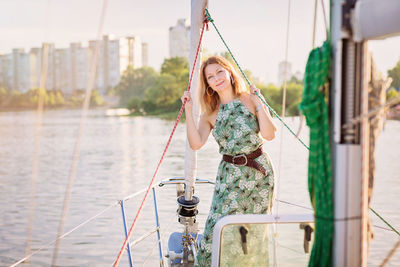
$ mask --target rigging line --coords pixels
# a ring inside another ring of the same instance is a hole
[[[41,141],[41,134],[43,121],[44,98],[46,91],[46,87],[45,89],[47,75],[48,59],[48,44],[44,42],[42,47],[41,64],[41,73],[40,78],[39,87],[37,91],[38,97],[38,104],[37,109],[35,130],[34,145],[34,156],[32,166],[31,188],[29,210],[29,214],[27,235],[25,252],[25,256],[29,255],[31,252],[32,226],[33,225],[35,209],[36,187],[36,183],[38,175],[39,169],[39,160]]]
[[[286,201],[278,199],[276,200],[282,203],[298,207],[303,208],[309,210],[313,210],[313,209],[308,207],[296,204]],[[396,232],[398,232],[393,228],[391,226],[391,229],[384,227],[376,225],[373,225],[374,227],[389,231]],[[340,221],[346,220],[349,220],[349,218],[340,218],[338,219],[334,219]],[[387,224],[389,224],[383,219],[376,213],[379,218]],[[327,219],[323,217],[321,217],[319,218],[325,219]],[[368,208],[372,210],[374,209],[370,208]],[[356,217],[354,218],[358,218],[360,217]]]
[[[377,113],[389,106],[395,105],[400,103],[400,96],[396,96],[398,97],[393,98],[384,104],[377,107],[373,109],[366,113],[360,115],[354,118],[349,122],[343,125],[342,128],[346,129],[347,128],[351,127],[356,124],[360,122],[365,118],[369,118],[373,116]]]
[[[247,77],[236,60],[219,31],[214,23],[214,21],[208,11],[208,9],[205,9],[206,16],[209,22],[211,22],[217,32],[217,33],[226,47],[232,58],[242,74],[248,84],[249,85],[251,84],[250,83]],[[267,107],[285,126],[292,134],[303,146],[309,150],[310,149],[300,138],[296,137],[296,134],[292,131],[290,127],[288,127],[286,123],[282,121],[282,119],[277,114],[266,102],[257,92],[257,95],[259,98]],[[395,98],[388,102],[385,106],[394,104],[396,100],[400,100],[400,96]],[[354,123],[354,118],[352,121],[345,125],[344,126],[348,127],[348,124],[353,123]],[[364,116],[368,116],[368,114],[372,113],[372,111],[368,113],[363,115]],[[376,112],[378,111],[373,111]]]
[[[44,95],[46,92],[47,67],[48,63],[48,43],[43,43],[42,47],[41,58],[41,67],[39,84],[39,88],[37,89],[38,99],[35,128],[34,143],[34,156],[32,164],[31,189],[30,195],[28,227],[27,232],[25,252],[25,256],[29,255],[31,251],[32,227],[34,219],[35,209],[36,187],[36,183],[39,171],[39,160],[41,141],[41,136],[43,120],[44,99]],[[45,26],[49,27],[50,23],[47,22],[51,20],[49,17],[51,16],[50,8],[51,0],[47,0],[46,9],[44,18],[44,22]],[[47,29],[44,30],[44,41],[48,40],[46,36],[49,30]]]
[[[312,49],[316,48],[315,47],[316,31],[316,26],[318,5],[318,0],[315,0],[314,5],[314,10],[313,27],[312,44]],[[300,137],[299,136],[301,132],[304,120],[304,116],[300,113],[300,118],[299,127],[296,133],[296,137]],[[323,4],[323,0],[321,0],[322,2],[322,6]]]
[[[121,259],[122,253],[123,253],[132,234],[135,225],[144,205],[157,174],[161,164],[164,158],[170,144],[171,140],[173,136],[186,104],[186,99],[181,107],[172,131],[168,140],[165,148],[154,173],[152,179],[143,199],[136,215],[130,229],[121,249],[120,250],[116,260],[113,266],[118,266]],[[198,46],[190,78],[188,85],[187,91],[190,91],[193,76],[201,45],[203,35],[204,31],[207,22],[208,21],[204,20],[202,28]]]
[[[98,213],[87,219],[87,220],[76,226],[67,232],[48,243],[42,246],[36,250],[32,253],[28,255],[11,265],[8,267],[14,267],[30,258],[41,251],[45,249],[50,247],[52,245],[59,239],[61,239],[67,236],[90,222],[100,216],[113,207],[119,204],[118,200],[116,202],[106,208]]]
[[[315,0],[314,7],[314,11],[313,28],[312,45],[312,49],[316,48],[315,47],[315,42],[316,30],[316,26],[317,12],[318,4],[318,0]]]
[[[155,249],[158,245],[159,241],[157,240],[154,245],[151,251],[146,257],[144,261],[141,266],[142,267],[145,265],[154,252]],[[176,218],[177,217],[175,213],[175,216],[172,217],[169,223],[166,228],[165,232],[166,232],[161,240],[165,239],[167,237],[166,235],[172,225],[173,222]]]
[[[238,67],[242,75],[245,79],[248,84],[250,86],[250,82],[240,66],[233,55],[230,49],[223,38],[216,26],[213,19],[212,19],[210,14],[206,8],[205,10],[206,16],[209,22],[211,22],[222,41],[230,54],[235,63]],[[285,126],[292,134],[303,146],[309,150],[311,149],[298,137],[296,135],[291,129],[277,114],[266,102],[257,92],[257,95],[259,98],[267,107]],[[387,103],[384,107],[388,105],[391,105],[395,103],[395,101],[400,100],[400,96],[393,99]],[[354,119],[347,124],[343,125],[347,127],[348,127],[348,124],[353,123],[351,124],[355,124]],[[376,111],[372,111],[368,113],[363,115],[363,116],[367,116],[373,112],[378,112]],[[359,116],[358,120],[361,120]],[[377,108],[381,108],[383,107],[379,107]],[[384,220],[383,217],[382,220]]]
[[[324,2],[324,0],[321,0],[321,4],[323,13],[324,21],[326,33],[326,39],[329,39],[329,29],[327,19],[325,7]]]
[[[285,117],[286,107],[286,97],[287,81],[288,69],[287,71],[288,64],[287,66],[288,60],[288,51],[289,41],[290,21],[291,0],[289,0],[288,3],[288,13],[287,22],[286,37],[285,56],[285,60],[284,79],[282,97],[282,109],[281,116],[284,120]],[[283,126],[281,123],[280,149],[279,156],[278,173],[277,188],[276,186],[277,197],[279,200],[280,188],[280,181],[282,165],[283,145]],[[280,215],[279,214],[279,203],[275,201],[276,203],[276,216]]]
[[[303,208],[308,210],[312,210],[313,212],[313,209],[309,207],[304,206],[296,204],[286,201],[278,199],[275,201],[278,201],[282,203],[298,207]]]
[[[282,109],[281,116],[283,120],[285,118],[286,108],[286,102],[288,70],[288,52],[289,40],[290,24],[290,20],[291,0],[289,0],[288,3],[287,19],[286,40],[285,50],[284,75],[284,79],[282,95]],[[280,191],[280,186],[281,174],[283,158],[283,124],[281,124],[280,147],[279,158],[278,171],[276,187],[273,189],[276,190],[276,199],[279,199]],[[279,218],[279,202],[275,200],[275,205],[276,207],[275,212],[275,216]],[[278,265],[277,264],[277,250],[275,244],[274,249],[274,266]],[[276,224],[274,228],[274,241],[277,242],[276,238],[278,234],[278,224]]]
[[[400,246],[400,240],[398,240],[396,244],[393,247],[389,253],[385,258],[383,262],[378,266],[382,267],[385,266],[389,261],[392,256],[393,256],[395,252]]]
[[[205,9],[207,20],[212,23],[213,26],[223,43],[227,49],[232,58],[239,69],[242,75],[249,86],[251,85],[251,84],[246,75],[238,63],[236,59],[220,33],[218,29],[214,23],[214,21],[211,17],[210,12],[209,14],[208,9]],[[270,110],[276,118],[284,124],[284,125],[297,140],[305,147],[309,150],[309,148],[300,138],[296,137],[296,134],[291,129],[280,117],[276,112],[276,111],[272,109],[268,103],[261,97],[259,93],[256,94],[266,107]]]
[[[398,235],[400,236],[400,232],[398,231],[388,222],[381,216],[372,208],[370,207],[369,209],[379,218],[389,227]]]
[[[393,230],[388,228],[377,225],[374,224],[373,226],[380,229],[389,231],[393,232]]]
[[[75,179],[78,162],[80,151],[80,141],[83,133],[83,129],[86,122],[87,115],[90,103],[92,89],[94,83],[97,65],[97,61],[100,48],[100,43],[101,37],[103,30],[104,21],[107,7],[108,0],[103,0],[103,4],[101,12],[99,25],[97,35],[97,39],[94,56],[92,59],[90,72],[86,90],[82,113],[79,127],[78,134],[74,148],[72,164],[69,175],[68,183],[64,197],[63,208],[59,225],[57,236],[61,236],[64,230],[64,226],[65,220],[69,206],[69,201],[73,184]],[[58,253],[61,239],[57,239],[53,253],[52,266],[56,266]]]
[[[286,101],[288,66],[288,52],[289,40],[290,24],[290,20],[291,0],[289,0],[288,3],[287,19],[286,38],[285,50],[284,73],[284,77],[282,95],[282,109],[281,116],[283,120],[285,118],[286,108]],[[281,124],[280,146],[279,159],[277,179],[276,187],[273,188],[276,191],[275,206],[275,216],[279,218],[279,203],[276,199],[280,199],[280,186],[281,174],[283,158],[283,124]],[[278,265],[277,264],[277,252],[276,245],[274,245],[274,266]],[[278,234],[278,224],[275,224],[274,231],[274,242],[277,242],[276,238]]]

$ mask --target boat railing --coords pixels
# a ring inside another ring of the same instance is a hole
[[[129,261],[130,266],[133,266],[133,262],[131,250],[132,247],[143,241],[148,237],[157,232],[157,238],[158,242],[160,266],[164,266],[162,244],[160,230],[159,215],[157,203],[156,187],[162,187],[166,185],[183,185],[185,181],[184,177],[172,177],[153,184],[151,188],[153,197],[153,201],[155,214],[156,226],[155,228],[147,232],[135,240],[128,243],[127,245],[127,249]],[[145,192],[148,188],[144,188],[118,201],[121,207],[123,226],[125,237],[125,239],[128,235],[128,230],[126,220],[126,214],[124,205],[126,201],[135,197]],[[205,179],[196,178],[196,184],[215,184],[214,182],[209,180]]]

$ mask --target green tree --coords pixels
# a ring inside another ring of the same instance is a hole
[[[271,83],[266,86],[262,84],[259,84],[258,87],[260,89],[261,93],[265,98],[268,104],[279,114],[281,113],[281,94],[279,88],[278,88],[273,84]]]
[[[140,99],[136,97],[131,97],[127,103],[127,108],[132,111],[137,112],[141,110],[143,106],[143,101]]]
[[[239,76],[243,78],[245,81],[246,86],[247,84],[247,83],[240,70],[236,64],[234,60],[230,54],[231,53],[227,52],[228,51],[220,53],[220,57],[221,56],[228,60],[236,70]],[[249,69],[244,69],[243,71],[245,74],[247,78],[250,82],[251,83],[255,83],[256,80],[252,73]],[[257,84],[257,88],[259,85],[261,84]]]
[[[100,106],[104,104],[104,101],[102,97],[97,90],[93,90],[91,93],[90,105],[93,106]]]
[[[49,103],[48,101],[47,106],[51,107],[55,107],[56,105],[56,100],[55,93],[53,91],[49,91],[48,93],[49,99]]]
[[[161,67],[161,73],[155,84],[146,91],[144,100],[142,104],[143,107],[146,112],[154,113],[166,111],[172,111],[177,109],[181,106],[180,99],[183,92],[187,88],[189,75],[189,66],[186,58],[178,57],[165,59]],[[136,100],[131,99],[133,104]]]
[[[140,68],[134,70],[132,66],[128,66],[124,72],[119,83],[115,88],[116,93],[120,96],[120,105],[126,105],[130,98],[134,97],[136,98],[143,99],[145,95],[145,91],[156,83],[158,76],[157,72],[153,68],[147,67]]]
[[[300,114],[298,107],[299,103],[300,105],[303,89],[303,85],[300,83],[292,82],[287,85],[286,105],[287,115],[292,116],[296,116]]]
[[[55,97],[56,101],[56,105],[59,106],[63,106],[65,104],[65,100],[63,94],[60,90],[57,90]]]
[[[182,94],[185,89],[177,79],[173,76],[169,74],[161,74],[155,86],[151,87],[146,93],[144,107],[147,112],[166,111],[171,111],[177,108]]]
[[[301,83],[291,82],[286,85],[286,115],[293,116],[299,115],[298,104],[300,103],[303,90],[303,86]],[[283,87],[282,85],[279,89],[273,84],[269,84],[268,86],[260,85],[258,87],[261,91],[265,98],[267,102],[277,113],[280,116],[282,112]]]
[[[390,70],[388,70],[388,76],[392,78],[393,80],[391,86],[392,86],[398,89],[400,88],[400,60],[399,60],[394,68]]]
[[[303,81],[298,79],[296,76],[292,76],[288,83],[292,83],[303,84]]]
[[[399,96],[400,96],[400,92],[397,92],[395,88],[392,87],[392,89],[391,87],[389,91],[388,89],[386,96],[386,100],[388,101]]]
[[[0,106],[2,106],[5,101],[6,101],[8,97],[8,93],[6,89],[4,87],[0,87]]]
[[[175,77],[176,81],[180,83],[185,86],[187,84],[189,76],[189,65],[187,59],[183,57],[172,57],[174,58],[169,58],[165,59],[161,67],[161,74],[168,74],[174,77]]]

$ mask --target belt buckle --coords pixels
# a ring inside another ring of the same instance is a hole
[[[248,162],[247,158],[245,154],[241,154],[239,155],[233,156],[232,161],[233,164],[238,167],[239,166],[245,166]],[[235,161],[236,158],[241,158],[239,157],[244,157],[245,159],[245,163],[243,164],[236,164]]]

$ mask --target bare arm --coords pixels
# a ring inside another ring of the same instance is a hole
[[[253,85],[250,86],[251,95],[251,99],[254,104],[255,104],[256,108],[256,113],[258,120],[260,131],[262,137],[269,141],[273,140],[275,137],[275,133],[277,129],[275,125],[272,120],[272,118],[269,112],[261,100],[254,94],[257,92],[262,96],[257,88]]]
[[[206,142],[211,131],[211,126],[208,120],[206,115],[203,114],[200,119],[197,129],[196,127],[192,113],[192,109],[193,105],[191,97],[189,92],[185,91],[181,99],[182,103],[187,98],[187,102],[185,106],[186,124],[188,140],[191,148],[194,150],[200,149]]]

